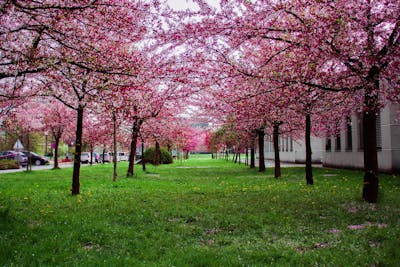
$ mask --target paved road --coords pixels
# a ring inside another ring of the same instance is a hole
[[[40,170],[51,169],[55,166],[51,163],[48,165],[32,166],[32,170]],[[1,170],[0,169],[0,174],[2,173],[6,173],[19,172],[26,171],[26,167],[22,167],[19,169]],[[71,163],[60,163],[59,166],[61,168],[69,168],[73,166],[73,164]]]

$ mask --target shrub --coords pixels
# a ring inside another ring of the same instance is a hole
[[[171,154],[167,149],[163,148],[161,148],[161,156],[160,163],[163,164],[169,164],[173,162],[173,159]],[[144,153],[144,158],[146,163],[149,163],[154,164],[155,147],[153,147],[146,149],[146,151]]]
[[[18,161],[14,160],[7,159],[3,159],[1,160],[0,161],[0,170],[13,169],[19,169],[20,167]]]

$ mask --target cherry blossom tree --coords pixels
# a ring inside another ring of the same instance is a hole
[[[40,109],[40,104],[36,101],[32,100],[32,101],[26,103],[17,107],[17,108],[13,109],[12,113],[3,121],[3,126],[9,131],[17,133],[19,135],[25,135],[26,137],[25,149],[29,152],[31,151],[30,136],[33,132],[40,131],[43,127],[39,114],[31,111],[35,109],[35,108]],[[31,169],[31,162],[30,153],[28,153],[28,158],[27,171]]]
[[[376,144],[375,137],[375,114],[388,100],[398,101],[399,90],[397,73],[399,69],[399,1],[338,1],[334,3],[323,1],[314,2],[304,1],[222,1],[220,13],[204,6],[197,16],[205,16],[196,22],[186,24],[173,36],[178,42],[191,42],[197,48],[204,47],[221,55],[220,62],[226,63],[219,70],[226,77],[232,76],[232,71],[263,80],[281,82],[288,86],[295,85],[293,92],[296,94],[302,91],[302,87],[309,91],[313,98],[314,89],[324,92],[349,92],[348,97],[360,100],[362,104],[359,108],[363,113],[365,129],[372,129],[365,132],[366,147],[364,151],[365,177],[364,181],[363,198],[370,202],[376,202],[378,189]],[[325,93],[316,93],[321,99]],[[319,101],[320,105],[324,105],[325,101]],[[306,126],[310,127],[308,118]],[[212,14],[206,17],[207,12]],[[345,105],[339,105],[339,109]]]
[[[70,133],[74,128],[74,121],[76,120],[74,112],[61,103],[54,100],[49,99],[44,103],[42,103],[39,109],[33,110],[31,106],[31,113],[36,112],[40,118],[42,125],[43,125],[42,130],[50,132],[53,138],[55,143],[54,150],[54,169],[59,169],[59,160],[58,162],[59,155],[58,153],[60,141]]]

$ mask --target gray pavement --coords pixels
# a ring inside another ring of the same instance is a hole
[[[32,167],[32,171],[37,170],[42,170],[51,169],[55,166],[54,165],[52,162],[48,165],[43,165],[37,166],[33,165]],[[26,167],[21,167],[18,169],[0,170],[0,174],[5,173],[21,172],[26,171]],[[59,167],[62,168],[70,168],[73,166],[72,162],[67,162],[69,163],[59,163]]]
[[[281,160],[281,167],[305,167],[305,163],[296,163],[282,162]],[[266,168],[270,167],[274,167],[275,166],[275,162],[272,160],[265,160],[265,166]],[[314,163],[313,162],[312,167],[322,167],[322,164],[318,163]],[[256,167],[258,167],[259,166],[259,162],[258,158],[256,158],[255,163]],[[245,159],[241,159],[241,162],[244,163],[245,163]],[[250,158],[248,163],[250,164]]]

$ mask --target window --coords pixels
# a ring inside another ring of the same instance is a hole
[[[287,135],[286,140],[286,152],[290,151],[289,150],[289,138]]]
[[[382,148],[382,141],[381,124],[381,116],[380,112],[378,112],[376,118],[376,142],[377,150],[381,150]]]
[[[279,137],[278,140],[278,151],[281,152],[282,151],[281,146],[282,148],[282,140],[281,139],[283,138]]]
[[[336,137],[335,144],[335,151],[341,151],[341,138],[339,133]]]
[[[363,133],[364,135],[363,130],[363,115],[361,114],[359,114],[358,119],[358,126],[359,132],[358,130],[359,138],[359,150],[363,150],[364,148],[364,138]]]
[[[326,144],[325,149],[328,153],[329,152],[331,151],[331,138],[328,137],[326,140]]]
[[[352,124],[351,119],[349,116],[347,120],[346,133],[346,151],[352,151]]]
[[[294,139],[290,138],[290,151],[293,152],[293,140]]]
[[[382,148],[382,142],[381,123],[381,117],[380,112],[378,112],[376,118],[376,142],[377,150],[381,150]],[[364,149],[364,138],[363,133],[364,135],[363,122],[363,115],[361,114],[359,114],[358,118],[359,138],[359,149],[362,150]]]

